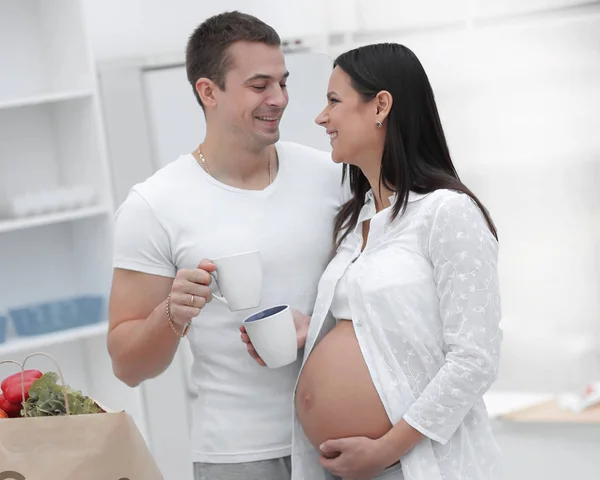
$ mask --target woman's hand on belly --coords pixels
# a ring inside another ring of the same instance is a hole
[[[320,462],[323,467],[335,475],[345,478],[350,478],[356,480],[370,480],[378,475],[386,468],[397,461],[386,458],[385,452],[380,448],[379,439],[374,440],[366,437],[350,437],[346,438],[336,439],[329,440],[323,443],[320,448],[321,453]]]
[[[345,478],[351,478],[355,480],[370,480],[395,463],[422,441],[424,435],[415,429],[402,418],[388,433],[374,440],[366,437],[352,437],[329,440],[320,445],[321,456],[320,461],[321,465],[335,475]]]
[[[311,317],[297,310],[292,309],[292,314],[296,329],[298,349],[302,348],[305,344],[306,340]],[[264,361],[260,357],[252,344],[243,324],[240,328],[241,338],[242,342],[246,344],[246,347],[249,354],[259,365],[264,366],[266,365]]]

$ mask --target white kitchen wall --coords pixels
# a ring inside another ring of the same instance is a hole
[[[99,60],[116,57],[177,51],[183,51],[188,37],[195,27],[207,17],[225,10],[240,10],[247,13],[256,15],[277,29],[281,36],[290,37],[305,35],[319,35],[325,33],[325,11],[322,7],[324,1],[316,0],[305,0],[298,2],[275,0],[228,0],[217,2],[190,0],[86,0],[87,18],[94,52]]]
[[[93,50],[98,59],[102,59],[168,51],[180,51],[185,44],[187,37],[196,25],[209,16],[225,10],[238,9],[257,16],[274,26],[283,37],[313,36],[350,31],[373,31],[467,22],[472,18],[505,16],[589,3],[585,0],[432,0],[328,0],[223,0],[217,3],[200,0],[84,0]]]

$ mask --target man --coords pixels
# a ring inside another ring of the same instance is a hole
[[[197,149],[178,158],[142,183],[134,186],[115,216],[114,273],[110,304],[110,329],[107,343],[116,376],[132,387],[163,372],[170,365],[182,337],[189,340],[194,359],[191,376],[199,394],[193,405],[192,450],[196,479],[284,479],[290,477],[292,396],[300,362],[276,370],[259,366],[246,351],[240,339],[240,322],[254,310],[232,312],[220,302],[211,302],[210,274],[216,267],[207,259],[260,249],[263,272],[263,287],[259,309],[283,303],[293,306],[299,344],[303,344],[319,280],[331,254],[333,221],[342,201],[341,170],[325,152],[279,140],[279,123],[288,102],[286,65],[277,32],[257,18],[234,11],[210,17],[195,30],[188,41],[186,59],[188,79],[206,118],[206,136]]]

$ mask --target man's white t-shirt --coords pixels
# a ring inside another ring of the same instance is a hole
[[[301,360],[301,354],[295,364],[276,369],[259,366],[248,354],[240,338],[239,327],[244,318],[254,312],[274,305],[287,304],[309,315],[313,308],[319,279],[329,260],[332,251],[334,218],[346,195],[341,183],[342,167],[333,163],[329,154],[298,144],[280,141],[276,145],[279,158],[279,171],[272,184],[260,191],[239,189],[222,183],[207,174],[191,154],[183,155],[140,184],[135,185],[115,215],[114,267],[173,277],[179,269],[196,267],[203,258],[217,258],[253,250],[260,250],[263,273],[263,287],[260,305],[255,309],[233,312],[216,300],[209,303],[193,321],[188,336],[193,355],[192,380],[199,393],[193,404],[192,457],[194,462],[233,463],[277,458],[291,454],[292,396]]]

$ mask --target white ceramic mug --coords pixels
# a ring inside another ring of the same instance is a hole
[[[210,273],[218,287],[221,295],[213,294],[213,298],[222,302],[232,311],[243,310],[256,307],[260,304],[262,288],[262,268],[260,254],[259,250],[210,260],[217,267],[215,272]]]
[[[256,351],[269,368],[278,368],[293,363],[297,358],[298,353],[297,336],[291,308],[287,305],[279,305],[262,310],[247,317],[243,322],[246,331]]]

